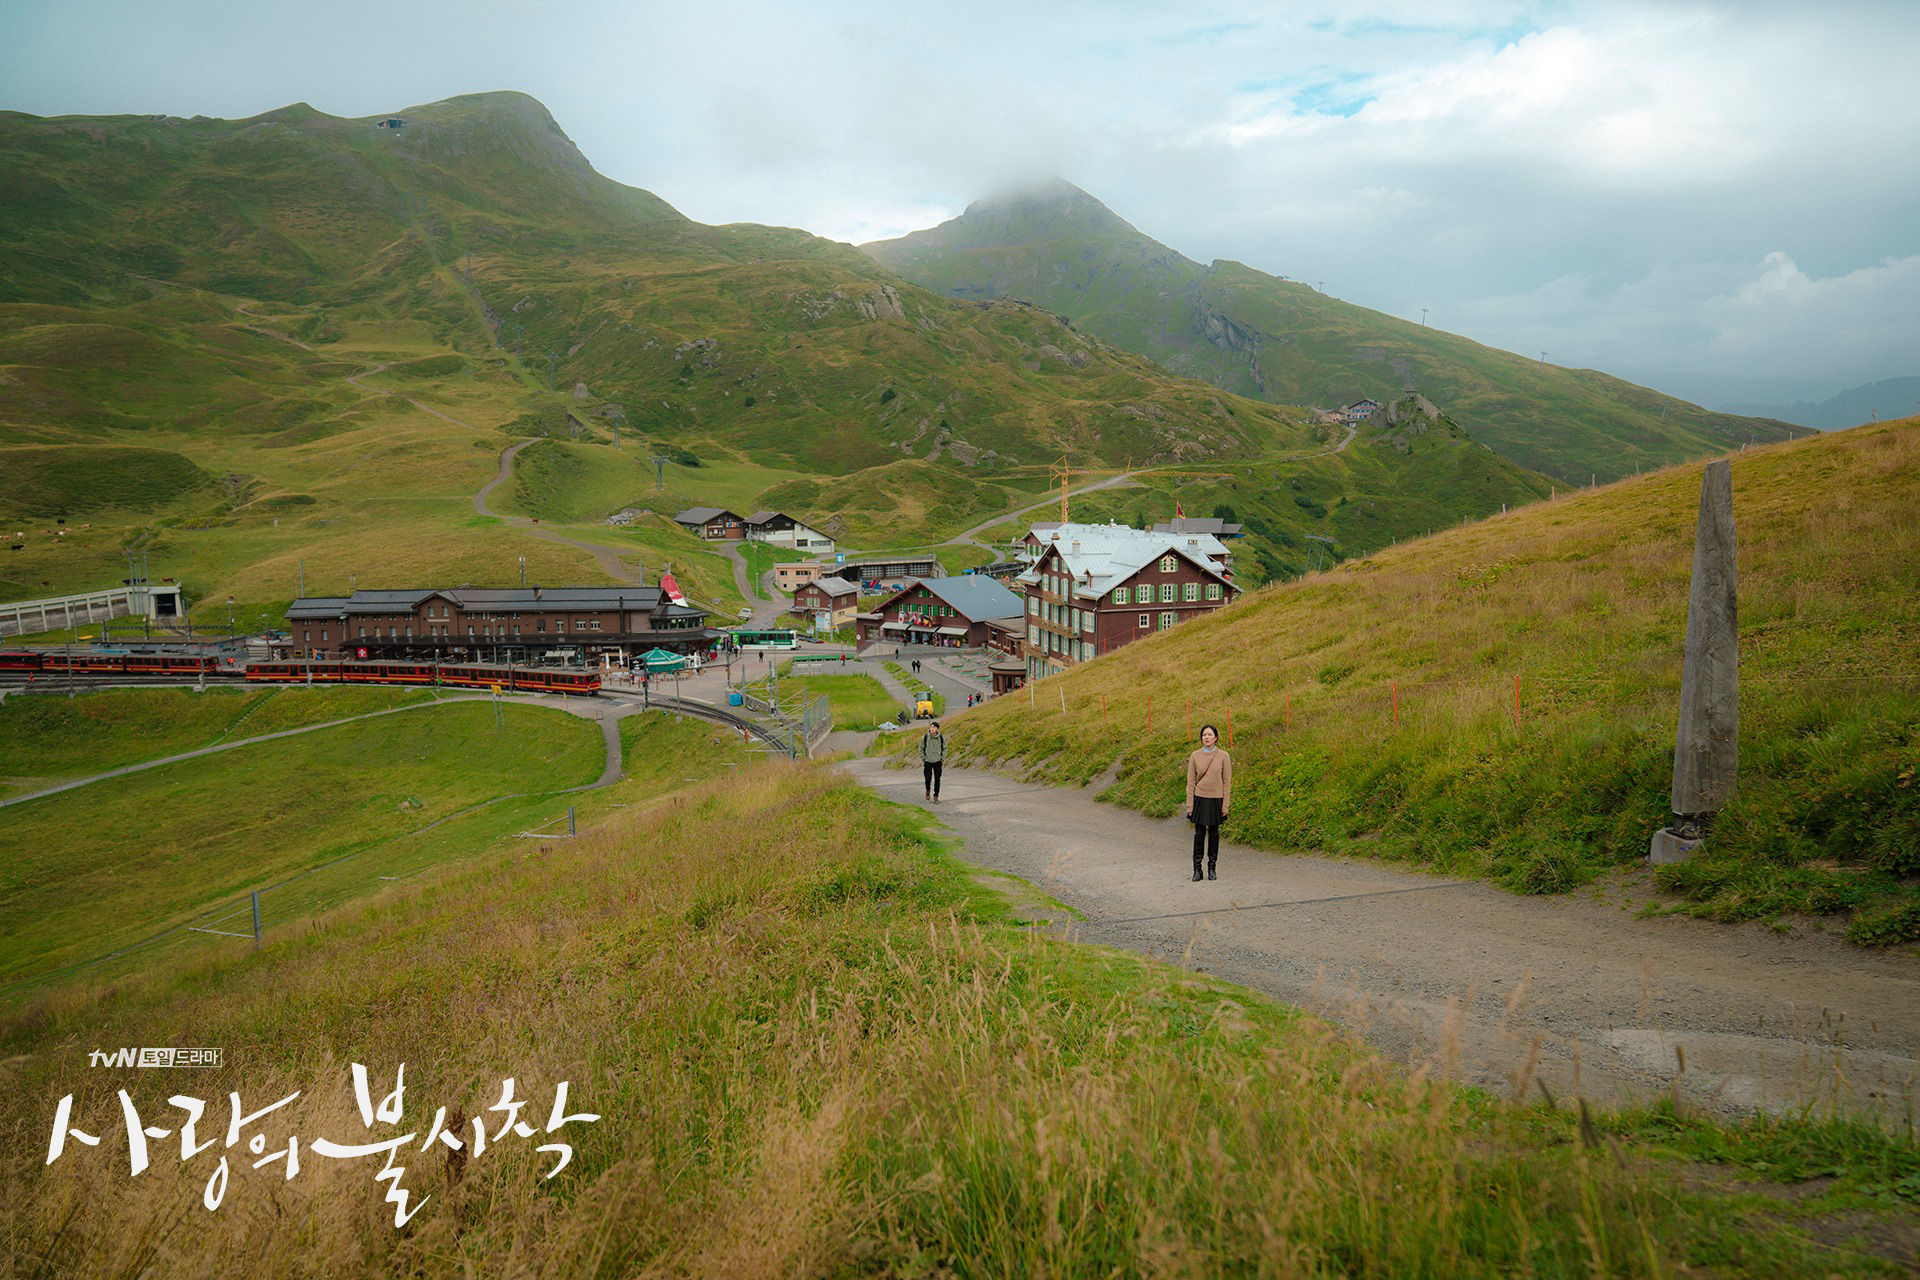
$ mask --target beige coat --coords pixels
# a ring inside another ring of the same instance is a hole
[[[1223,815],[1230,807],[1231,781],[1231,760],[1227,751],[1218,747],[1210,753],[1197,749],[1191,753],[1187,762],[1186,809],[1190,813],[1196,796],[1220,798]]]

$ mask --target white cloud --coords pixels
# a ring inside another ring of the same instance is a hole
[[[1920,99],[1910,89],[1920,38],[1920,5],[1839,0],[1816,6],[1770,0],[1322,0],[1321,6],[1218,0],[1063,0],[1041,7],[995,0],[949,9],[857,0],[798,6],[759,0],[693,5],[577,0],[535,20],[503,4],[425,0],[401,22],[373,0],[343,0],[315,11],[185,0],[173,6],[74,0],[0,10],[0,106],[43,113],[162,110],[242,116],[301,97],[338,114],[366,114],[457,92],[514,87],[541,97],[602,173],[656,191],[698,219],[801,225],[836,238],[883,238],[938,221],[999,184],[1044,171],[1064,173],[1148,234],[1199,260],[1228,256],[1368,305],[1504,344],[1677,390],[1790,377],[1813,399],[1858,379],[1916,373],[1920,331],[1907,264],[1920,250]]]
[[[1920,255],[1891,260],[1823,279],[1807,274],[1783,251],[1744,264],[1710,263],[1664,266],[1616,286],[1587,275],[1565,275],[1523,294],[1483,299],[1469,306],[1470,326],[1496,344],[1528,354],[1546,348],[1557,362],[1594,367],[1704,403],[1794,398],[1801,387],[1825,387],[1827,394],[1915,366],[1912,323],[1889,323],[1889,317],[1909,315],[1920,292]]]

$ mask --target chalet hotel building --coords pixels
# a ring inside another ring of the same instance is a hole
[[[1014,580],[1026,597],[1025,663],[1029,679],[1048,676],[1230,603],[1241,591],[1232,581],[1229,550],[1209,533],[1142,530],[1125,526],[1064,523],[1034,535],[1033,565]]]

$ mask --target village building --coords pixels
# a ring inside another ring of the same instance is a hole
[[[859,644],[884,643],[935,647],[978,648],[987,646],[991,621],[1009,622],[1019,617],[1023,607],[1021,598],[1001,582],[980,574],[912,581],[882,602],[875,611],[858,615],[857,629]]]
[[[773,571],[776,588],[784,593],[791,593],[800,586],[817,580],[825,574],[826,567],[818,561],[804,561],[774,565]]]
[[[1177,516],[1172,520],[1154,524],[1151,532],[1160,533],[1205,533],[1223,541],[1243,535],[1242,524],[1228,522],[1220,518],[1201,518]]]
[[[289,642],[294,656],[336,660],[418,659],[434,661],[505,662],[625,660],[655,647],[684,655],[715,647],[723,633],[706,625],[707,611],[673,602],[658,586],[489,589],[435,589],[359,590],[349,596],[296,599],[287,611]]]
[[[985,648],[1011,660],[1020,660],[1024,653],[1024,623],[1023,616],[987,619]]]
[[[1048,544],[1049,539],[1052,533],[1062,527],[1061,522],[1037,522],[1013,545],[1018,558],[1029,564],[1036,560]]]
[[[1362,399],[1338,409],[1334,415],[1339,422],[1353,424],[1369,420],[1382,407],[1379,402],[1369,399]]]
[[[695,535],[710,540],[744,540],[747,536],[746,524],[742,518],[729,510],[709,507],[694,507],[679,513],[673,520]]]
[[[904,582],[911,579],[932,579],[946,576],[946,570],[933,555],[850,561],[836,566],[835,571],[837,575],[854,582]]]
[[[858,610],[859,589],[857,585],[835,576],[819,578],[800,586],[793,594],[793,612],[813,615],[816,623],[822,630],[834,630],[855,624]]]
[[[1241,591],[1233,582],[1228,549],[1212,534],[1159,532],[1122,526],[1067,523],[1050,530],[1032,568],[1016,580],[1025,592],[1025,672],[1031,679],[1053,674],[1230,603]]]
[[[744,523],[746,538],[776,546],[787,547],[804,554],[832,555],[836,545],[831,538],[790,516],[776,511],[758,511],[746,517]]]
[[[1021,688],[1025,684],[1026,670],[1023,661],[1017,658],[995,657],[989,663],[988,668],[992,694],[998,696]]]

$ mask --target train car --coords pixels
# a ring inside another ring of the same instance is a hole
[[[478,664],[440,667],[440,683],[460,687],[493,688],[523,692],[598,693],[602,687],[599,671],[586,671],[531,667],[509,667]]]
[[[219,658],[209,655],[156,654],[133,655],[119,655],[119,665],[116,669],[131,674],[192,675],[213,675],[222,672]]]
[[[743,629],[728,632],[736,646],[743,650],[794,651],[798,646],[798,633],[791,629]]]
[[[531,667],[510,667],[481,664],[438,664],[412,661],[352,662],[294,660],[251,663],[245,672],[248,681],[276,683],[362,683],[442,686],[532,692],[598,693],[601,687],[600,673]]]
[[[0,670],[37,670],[77,675],[179,675],[196,677],[221,674],[219,659],[210,656],[178,654],[130,654],[123,651],[88,651],[69,653],[64,650],[51,650],[35,653],[10,653],[0,663]]]
[[[497,683],[516,691],[533,692],[598,693],[603,685],[598,670],[591,671],[538,668],[466,667],[454,669],[460,674],[454,682],[483,686]]]

